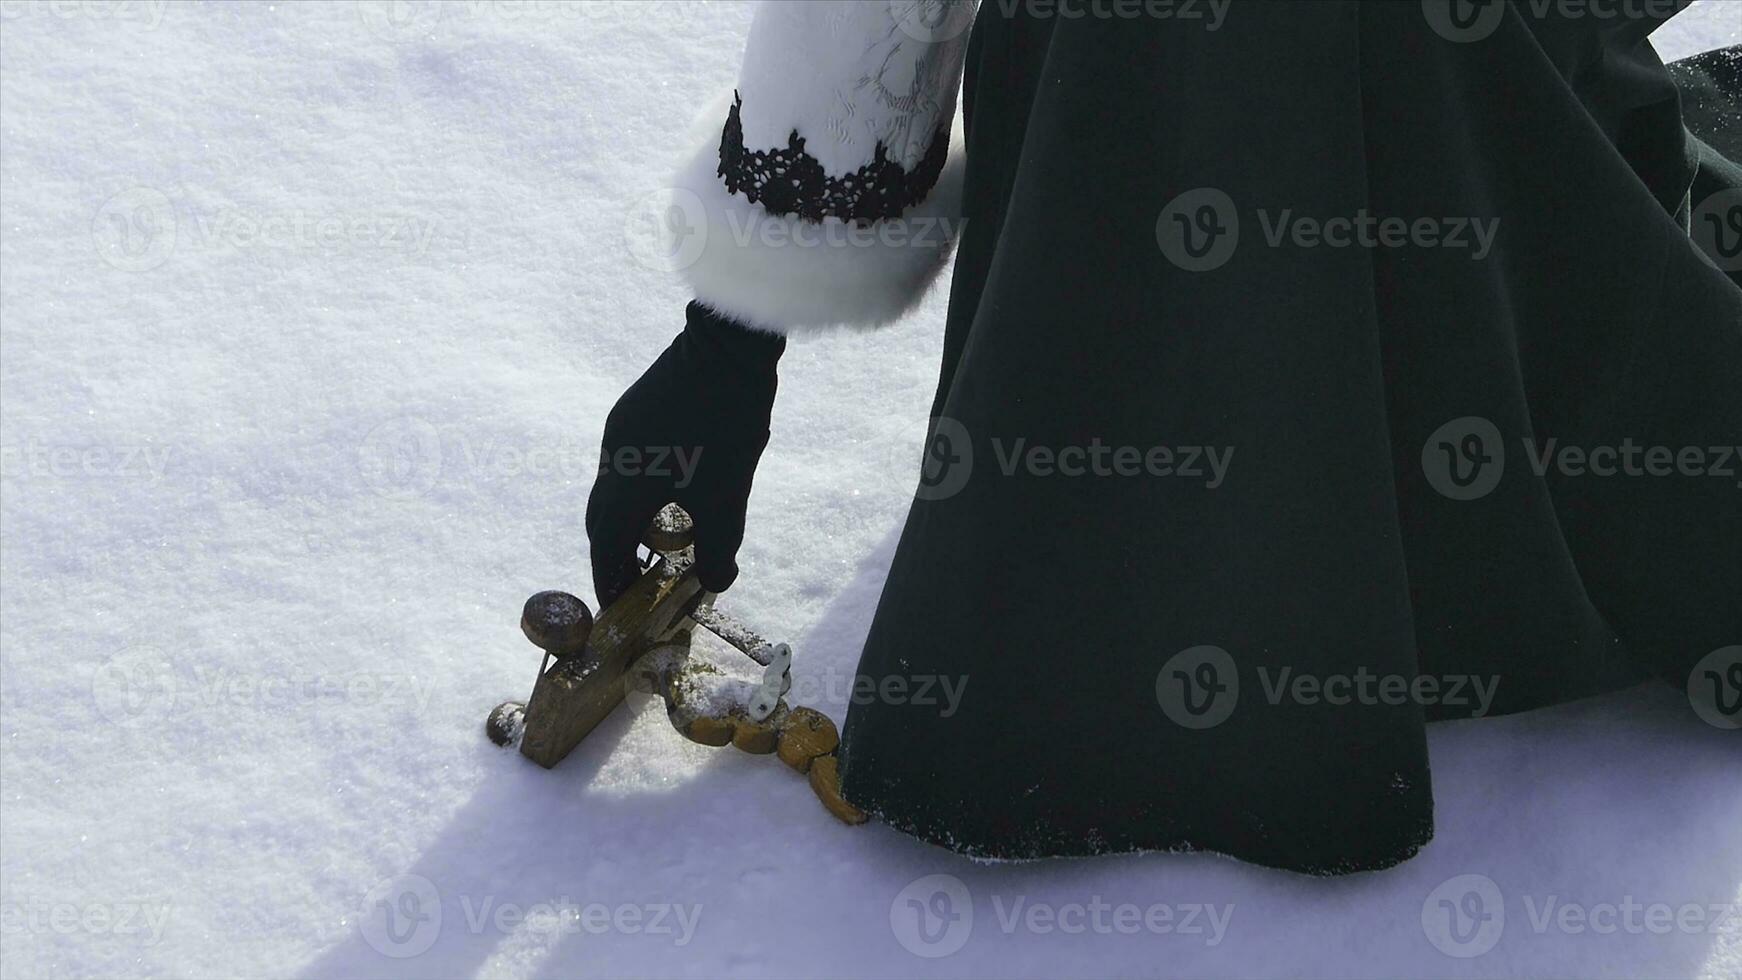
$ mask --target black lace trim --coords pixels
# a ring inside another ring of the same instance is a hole
[[[718,173],[732,192],[739,193],[777,215],[794,215],[815,224],[830,216],[863,224],[899,216],[926,197],[938,180],[947,158],[949,142],[948,121],[938,128],[925,155],[911,174],[900,164],[887,159],[887,147],[879,140],[872,162],[838,178],[828,176],[819,162],[805,151],[806,140],[793,129],[787,147],[755,152],[745,149],[740,110],[743,102],[736,92],[722,135]]]

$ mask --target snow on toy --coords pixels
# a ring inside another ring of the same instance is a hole
[[[558,764],[633,691],[660,696],[674,729],[694,742],[711,746],[732,745],[750,754],[773,754],[807,778],[828,811],[849,825],[865,822],[866,815],[841,798],[835,756],[840,737],[832,720],[811,708],[789,706],[783,697],[791,688],[791,650],[787,644],[769,644],[756,631],[714,608],[714,594],[703,590],[693,571],[693,524],[681,507],[666,506],[642,539],[647,551],[639,579],[596,618],[581,598],[559,591],[540,592],[527,599],[521,621],[522,633],[544,653],[530,699],[503,702],[488,715],[485,732],[502,747],[518,744],[521,754],[548,769]],[[761,669],[759,682],[746,682],[691,654],[693,633],[699,626],[746,656]]]

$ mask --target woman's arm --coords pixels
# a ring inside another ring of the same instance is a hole
[[[898,318],[918,301],[947,259],[960,223],[960,153],[951,154],[951,134],[974,3],[970,0],[773,0],[760,5],[750,31],[737,87],[700,123],[693,152],[678,171],[674,201],[703,237],[680,272],[700,302],[735,320],[766,331],[790,333],[836,326],[871,328]]]
[[[707,590],[721,592],[733,582],[753,475],[766,441],[785,334],[842,326],[868,329],[897,318],[917,302],[949,256],[959,224],[960,166],[948,153],[973,0],[771,0],[756,11],[736,91],[707,120],[675,182],[672,201],[689,236],[673,252],[694,295],[684,331],[616,404],[605,426],[599,474],[588,503],[587,522],[597,599],[608,604],[635,578],[635,545],[659,508],[670,501],[682,504],[696,522],[696,572]]]

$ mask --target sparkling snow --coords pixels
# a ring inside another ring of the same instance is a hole
[[[1440,836],[1418,859],[1386,873],[1316,881],[1199,854],[980,866],[876,826],[842,827],[778,761],[684,743],[645,697],[610,719],[558,770],[546,772],[484,739],[483,718],[499,699],[525,696],[540,658],[515,627],[522,600],[545,587],[589,593],[581,515],[607,408],[679,326],[685,297],[673,279],[640,260],[646,199],[672,164],[693,112],[731,82],[750,9],[736,3],[161,3],[144,0],[8,0],[0,5],[0,388],[5,473],[0,488],[0,973],[9,978],[96,976],[1331,976],[1742,976],[1742,916],[1712,920],[1742,898],[1742,792],[1736,739],[1697,720],[1675,691],[1654,688],[1514,719],[1440,726],[1432,733]],[[797,345],[786,360],[775,434],[757,485],[740,583],[721,605],[795,649],[796,691],[837,719],[911,488],[940,342],[944,291],[891,331]],[[1659,38],[1668,57],[1742,40],[1742,3],[1706,0]],[[1448,935],[1441,900],[1502,912]]]

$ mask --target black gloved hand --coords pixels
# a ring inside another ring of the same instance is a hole
[[[744,536],[747,504],[755,468],[769,437],[769,423],[777,386],[777,364],[786,344],[784,336],[755,332],[692,302],[687,309],[687,327],[615,405],[605,425],[599,474],[589,499],[586,516],[596,597],[603,606],[615,600],[640,574],[635,549],[660,508],[675,501],[689,513],[695,525],[696,574],[705,590],[723,592],[737,576],[736,554]]]

